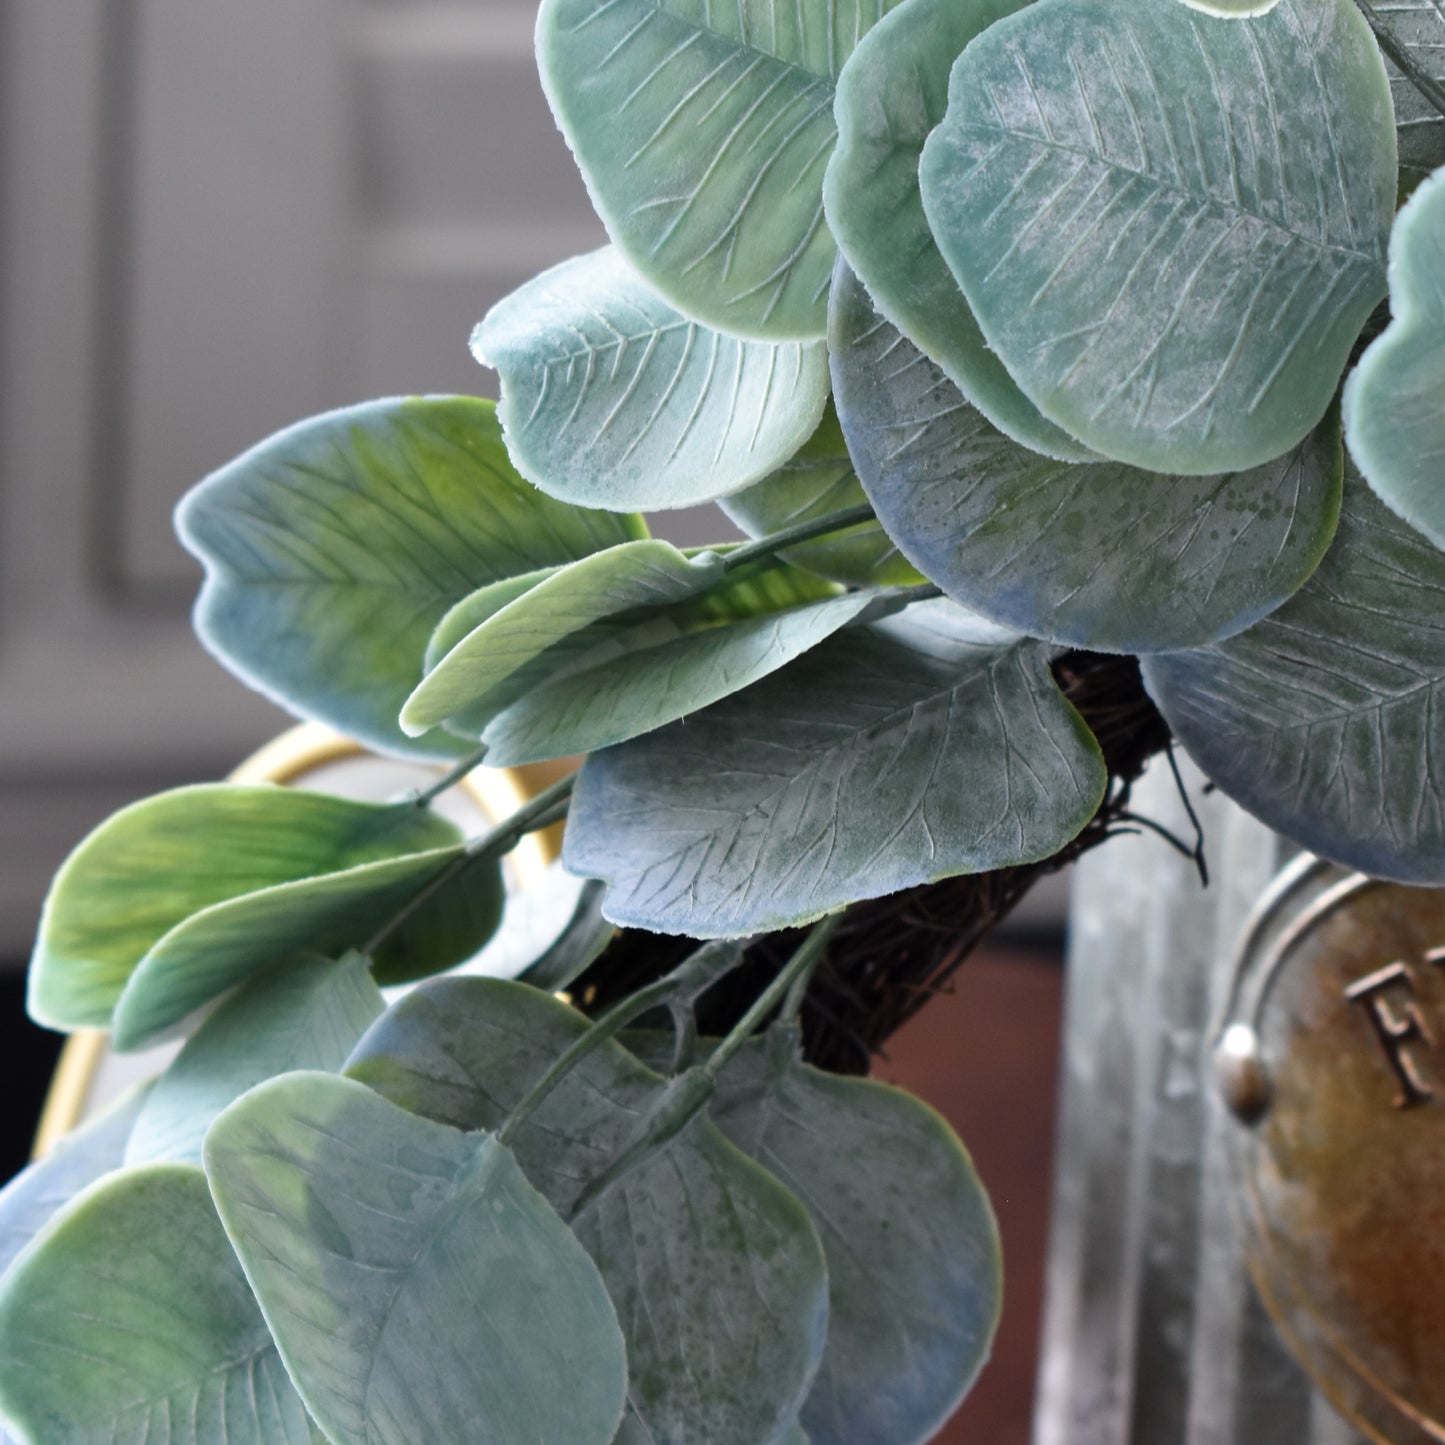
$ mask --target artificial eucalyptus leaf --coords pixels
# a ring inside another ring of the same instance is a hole
[[[738,335],[795,338],[818,337],[824,332],[824,299],[836,250],[823,218],[821,175],[836,138],[832,101],[838,72],[861,35],[891,7],[887,0],[853,0],[841,5],[805,0],[787,9],[746,0],[724,13],[694,0],[544,0],[538,16],[537,49],[544,89],[609,234],[643,275],[682,312]]]
[[[452,966],[471,955],[489,938],[501,915],[503,890],[500,867],[495,860],[476,861],[453,873],[466,854],[461,844],[364,865],[255,892],[198,912],[161,938],[137,965],[113,1012],[113,1044],[120,1050],[137,1049],[186,1020],[196,1009],[274,965],[307,954],[339,955],[352,948],[369,953],[379,982],[404,981]],[[372,938],[427,890],[437,888],[380,946],[370,947]]]
[[[615,248],[610,247],[554,266],[493,307],[471,338],[474,355],[502,375],[499,413],[511,459],[521,473],[550,495],[569,502],[617,509],[691,506],[739,489],[765,476],[801,447],[818,423],[830,387],[824,343],[749,341],[713,330],[677,312],[640,277]]]
[[[1445,555],[1382,504],[1350,468],[1337,539],[1313,578],[1279,610],[1239,636],[1206,648],[1145,659],[1145,683],[1180,743],[1215,783],[1241,805],[1305,848],[1367,873],[1408,883],[1445,884],[1445,642]]]
[[[631,739],[694,713],[777,671],[855,620],[874,603],[874,597],[864,591],[784,611],[712,626],[648,647],[634,648],[600,663],[543,682],[493,719],[483,734],[490,763],[503,766],[586,753]]]
[[[626,544],[559,570],[496,610],[489,599],[464,602],[468,619],[483,618],[441,658],[414,693],[402,713],[403,728],[426,728],[438,721],[491,745],[488,726],[502,711],[552,677],[654,647],[731,620],[744,620],[838,595],[837,589],[795,569],[775,565],[759,572],[754,563],[729,574],[723,552],[706,550],[688,555],[665,542],[650,540]],[[457,629],[451,616],[441,625],[450,637]]]
[[[512,1155],[489,1135],[466,1135],[398,1108],[360,1084],[323,1073],[295,1073],[260,1085],[230,1107],[213,1125],[205,1146],[206,1169],[219,1211],[297,1389],[335,1445],[411,1445],[417,1441],[527,1441],[542,1445],[608,1445],[618,1428],[626,1387],[626,1359],[616,1316],[595,1266],[555,1212],[525,1179]]]
[[[1050,856],[1080,830],[1102,800],[1106,772],[1096,741],[1052,680],[1047,647],[995,628],[945,601],[912,606],[900,616],[844,631],[769,678],[681,722],[589,757],[579,777],[563,849],[568,867],[609,883],[604,909],[616,923],[702,938],[735,936],[808,922],[853,901],[964,873],[989,870]]]
[[[1372,343],[1345,385],[1344,404],[1349,452],[1377,494],[1393,511],[1445,548],[1445,171],[1444,167],[1418,189],[1400,213],[1391,242],[1390,284],[1393,319],[1385,332]]]
[[[823,1345],[827,1277],[816,1233],[794,1197],[700,1116],[579,1211],[578,1202],[634,1137],[639,1124],[666,1094],[667,1084],[616,1044],[607,1044],[584,1059],[516,1130],[511,1143],[526,1175],[566,1217],[599,1266],[627,1336],[631,1418],[620,1438],[680,1445],[750,1445],[781,1440],[809,1389]],[[348,1071],[406,1108],[461,1128],[499,1128],[530,1087],[589,1026],[585,1017],[532,988],[493,980],[449,979],[428,982],[392,1008],[361,1042]]]
[[[78,1127],[57,1142],[51,1150],[20,1172],[0,1192],[0,1277],[49,1220],[80,1191],[123,1165],[131,1131],[153,1085],[148,1083],[131,1090],[108,1110]]]
[[[412,741],[395,724],[400,705],[420,677],[427,638],[451,604],[486,583],[568,561],[647,533],[638,519],[570,507],[541,496],[510,466],[491,402],[454,396],[375,402],[303,421],[248,452],[197,486],[182,503],[176,520],[181,540],[207,567],[194,621],[201,640],[239,677],[290,711],[320,720],[381,751],[428,757],[459,756],[465,748],[444,733]]]
[[[1200,645],[1244,629],[1292,594],[1318,565],[1335,531],[1342,487],[1343,457],[1337,407],[1303,442],[1277,460],[1249,470],[1202,477],[1171,477],[1113,462],[1061,463],[1017,445],[973,408],[940,369],[875,312],[861,284],[841,267],[831,294],[834,379],[856,465],[877,515],[908,556],[955,600],[1005,627],[1070,646],[1100,651],[1141,652]]]
[[[778,1027],[739,1051],[722,1072],[710,1111],[713,1120],[732,1142],[765,1167],[807,1207],[823,1243],[829,1270],[829,1331],[822,1365],[800,1419],[814,1445],[918,1445],[931,1438],[973,1384],[990,1350],[1002,1303],[1002,1258],[997,1226],[985,1190],[966,1151],[944,1119],[920,1100],[887,1084],[827,1074],[802,1063],[795,1028]],[[665,1035],[637,1035],[626,1041],[654,1066],[665,1067],[672,1041]]]
[[[725,514],[750,537],[761,538],[800,523],[812,521],[864,503],[867,499],[856,475],[835,409],[830,399],[819,426],[807,443],[767,479],[718,502]],[[900,553],[895,543],[876,521],[864,521],[844,530],[790,547],[781,554],[790,563],[836,581],[857,586],[904,586],[918,584],[925,580]]]
[[[315,956],[275,967],[242,987],[207,1019],[156,1082],[139,1113],[125,1150],[125,1162],[131,1166],[161,1160],[200,1164],[204,1135],[215,1117],[251,1087],[278,1074],[299,1070],[339,1071],[356,1042],[385,1007],[365,956],[350,954],[339,960]]]
[[[1035,450],[1072,461],[1090,457],[1089,450],[1039,412],[986,343],[977,321],[933,238],[920,194],[919,163],[926,137],[945,117],[950,69],[963,49],[993,23],[1021,9],[1029,0],[905,0],[864,36],[840,75],[835,109],[840,137],[824,177],[825,211],[843,257],[865,284],[879,310],[940,366],[1001,431]]]
[[[204,1173],[189,1165],[161,1164],[117,1173],[86,1190],[57,1217],[0,1283],[0,1406],[34,1445],[141,1445],[150,1440],[179,1445],[308,1445],[318,1438],[284,1368],[212,1203]]]
[[[977,37],[954,65],[947,116],[925,145],[920,173],[925,208],[939,247],[959,280],[987,341],[1042,412],[1100,454],[1160,472],[1203,474],[1254,467],[1297,445],[1327,411],[1354,340],[1385,289],[1386,247],[1395,204],[1397,165],[1389,86],[1378,49],[1353,0],[1282,0],[1268,15],[1235,24],[1204,16],[1173,0],[1039,0]]]
[[[72,853],[52,883],[45,904],[29,978],[28,1006],[36,1021],[58,1028],[105,1027],[136,965],[168,933],[196,913],[253,892],[405,854],[455,844],[460,836],[454,826],[426,810],[362,803],[297,789],[222,784],[177,788],[126,807],[98,827]]]
[[[1402,192],[1407,194],[1445,162],[1445,8],[1436,0],[1356,0],[1375,31],[1385,56],[1395,110]]]

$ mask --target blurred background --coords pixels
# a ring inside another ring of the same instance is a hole
[[[148,792],[222,775],[288,721],[204,656],[187,622],[200,571],[174,540],[169,514],[185,488],[250,444],[299,417],[370,397],[405,392],[492,392],[492,379],[467,352],[469,329],[495,300],[546,266],[606,241],[538,87],[531,52],[534,0],[5,0],[0,6],[0,1085],[5,1091],[0,1178],[21,1164],[58,1041],[23,1021],[23,971],[47,882],[69,848],[108,812]],[[903,1034],[879,1071],[928,1097],[953,1118],[992,1187],[1008,1247],[1009,1307],[998,1363],[944,1441],[1020,1445],[1027,1441],[1056,1074],[1062,908],[1057,888]],[[734,535],[718,512],[659,518],[656,530],[681,543]]]

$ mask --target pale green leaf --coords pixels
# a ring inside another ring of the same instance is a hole
[[[477,623],[436,664],[402,710],[402,726],[425,729],[440,720],[460,732],[492,742],[487,726],[505,709],[550,678],[652,648],[729,621],[739,621],[836,596],[837,589],[787,566],[746,565],[728,574],[722,553],[708,550],[687,555],[666,542],[649,540],[614,548],[557,571],[498,608],[490,596],[467,599],[438,629],[449,638],[459,630],[458,616]]]
[[[951,65],[964,48],[994,22],[1021,9],[1028,0],[905,0],[863,38],[839,77],[836,105],[840,139],[824,177],[825,210],[840,250],[855,273],[862,279],[879,310],[940,366],[1001,431],[1035,450],[1073,461],[1091,454],[1060,427],[1044,418],[993,353],[935,242],[924,211],[919,182],[919,160],[928,134],[945,118]]]
[[[818,423],[829,389],[827,353],[823,343],[748,341],[713,330],[680,314],[643,281],[614,248],[609,247],[555,266],[497,304],[475,330],[471,346],[478,360],[501,373],[501,400],[498,410],[511,459],[521,473],[552,496],[593,507],[658,509],[694,505],[737,490],[765,476],[801,447]]]
[[[121,810],[89,835],[70,856],[50,886],[29,978],[29,1010],[38,1021],[57,1028],[105,1027],[135,966],[167,933],[197,912],[252,892],[400,855],[454,844],[460,838],[455,826],[424,810],[359,803],[324,794],[268,786],[206,785],[171,790]]]
[[[875,602],[868,593],[861,592],[784,611],[704,628],[653,646],[639,647],[541,683],[493,719],[483,734],[490,764],[506,766],[589,752],[623,742],[697,712],[777,671],[855,620]]]
[[[1204,649],[1154,656],[1143,663],[1147,686],[1181,744],[1219,787],[1251,812],[1307,849],[1373,875],[1419,884],[1445,884],[1445,624],[1445,554],[1389,511],[1350,468],[1338,536],[1315,576],[1279,610],[1239,636]]]
[[[829,1269],[829,1331],[822,1367],[800,1417],[814,1445],[918,1445],[931,1438],[973,1384],[990,1350],[1003,1298],[999,1233],[982,1183],[954,1132],[934,1110],[901,1090],[873,1081],[838,1077],[802,1064],[795,1029],[775,1028],[767,1037],[744,1046],[723,1071],[711,1109],[711,1118],[736,1145],[775,1175],[808,1209],[823,1243]],[[672,1046],[665,1034],[628,1039],[650,1063],[661,1066]]]
[[[794,525],[819,519],[867,501],[855,472],[834,407],[830,402],[816,432],[804,447],[767,479],[718,503],[727,516],[751,537],[760,538]],[[901,556],[895,543],[877,522],[866,522],[787,549],[782,554],[788,562],[839,582],[860,586],[914,585],[926,580]]]
[[[1102,800],[1106,774],[1096,742],[1052,681],[1045,646],[1000,631],[941,600],[910,607],[902,616],[842,632],[775,675],[680,723],[589,757],[578,780],[563,848],[572,870],[608,881],[605,912],[618,923],[701,938],[740,935],[808,922],[853,901],[964,873],[999,868],[1050,856],[1079,831]]]
[[[121,1051],[138,1048],[187,1019],[194,1010],[274,964],[304,954],[339,955],[352,948],[366,951],[371,937],[444,876],[451,877],[370,955],[380,982],[406,981],[459,963],[483,945],[500,920],[503,889],[497,861],[474,862],[452,876],[465,851],[461,844],[398,857],[257,891],[198,912],[163,936],[137,965],[114,1008],[113,1043]]]
[[[199,1164],[205,1133],[216,1116],[251,1087],[278,1074],[303,1069],[339,1071],[356,1042],[385,1007],[370,974],[369,959],[353,953],[338,961],[317,956],[277,967],[249,982],[205,1021],[158,1080],[141,1109],[125,1150],[128,1166],[161,1160]]]
[[[1075,647],[1101,651],[1140,652],[1199,645],[1241,631],[1301,586],[1325,553],[1338,518],[1343,468],[1338,409],[1286,456],[1247,471],[1202,477],[1171,477],[1112,462],[1065,464],[1023,448],[989,425],[935,365],[875,313],[857,279],[839,273],[832,292],[835,374],[850,444],[875,512],[906,553],[955,600],[1003,626]]]
[[[509,464],[491,402],[470,398],[430,398],[376,402],[306,420],[259,445],[200,484],[183,502],[176,518],[181,539],[208,569],[194,619],[202,642],[245,681],[291,711],[318,719],[379,750],[427,757],[458,755],[466,749],[443,733],[412,742],[396,726],[397,712],[422,673],[422,657],[433,626],[455,601],[487,583],[589,554],[646,533],[640,519],[575,509],[539,495]]]
[[[819,337],[824,329],[824,299],[836,249],[822,217],[821,176],[837,136],[833,116],[834,82],[857,40],[890,8],[889,0],[850,0],[842,5],[806,0],[788,8],[747,0],[723,11],[702,0],[544,0],[538,15],[537,46],[544,89],[610,235],[647,279],[683,312],[734,334],[788,338]]]
[[[608,1445],[618,1426],[625,1392],[626,1361],[615,1314],[594,1264],[549,1205],[526,1180],[509,1152],[486,1135],[467,1135],[406,1112],[359,1084],[327,1074],[297,1073],[258,1086],[217,1119],[205,1144],[206,1168],[220,1213],[293,1380],[315,1418],[336,1445],[412,1445],[416,1442],[512,1441],[538,1445]]]
[[[35,1445],[140,1445],[163,1440],[178,1445],[306,1445],[316,1439],[218,1219],[202,1172],[190,1166],[163,1164],[113,1175],[80,1195],[46,1230],[0,1284],[0,1406]]]
[[[1391,243],[1391,325],[1367,350],[1345,386],[1344,403],[1348,443],[1353,458],[1380,498],[1396,513],[1445,548],[1445,172],[1445,167],[1419,188],[1401,212]]]
[[[621,1439],[681,1445],[750,1445],[778,1440],[808,1391],[823,1344],[826,1280],[819,1241],[795,1199],[700,1116],[573,1217],[573,1226],[602,1271],[627,1337],[631,1419]],[[584,1017],[531,988],[490,980],[448,979],[425,984],[389,1012],[362,1041],[349,1070],[398,1103],[460,1128],[497,1128],[533,1083],[588,1025]],[[587,1056],[515,1132],[516,1157],[530,1179],[564,1215],[632,1139],[640,1121],[665,1092],[666,1084],[614,1043]]]
[[[30,1164],[0,1190],[0,1276],[4,1275],[19,1254],[59,1209],[83,1189],[123,1165],[130,1133],[152,1087],[149,1083],[132,1090],[110,1108],[59,1140],[44,1157]]]
[[[1282,0],[1268,15],[1235,24],[1203,16],[1174,0],[1040,0],[974,40],[952,70],[948,115],[926,144],[920,171],[926,214],[988,342],[1042,413],[1103,455],[1162,472],[1201,474],[1248,468],[1270,460],[1301,441],[1328,409],[1354,340],[1385,289],[1386,247],[1396,199],[1397,160],[1389,87],[1380,53],[1353,0]]]

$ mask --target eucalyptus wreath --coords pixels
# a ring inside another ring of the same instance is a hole
[[[441,764],[435,785],[386,805],[276,786],[188,786],[124,808],[81,843],[51,886],[30,975],[30,1012],[54,1029],[106,1028],[120,1051],[186,1034],[176,1061],[0,1193],[0,1406],[15,1441],[270,1445],[910,1445],[932,1435],[987,1357],[1002,1290],[994,1216],[962,1145],[923,1103],[858,1075],[873,1050],[1037,875],[1129,823],[1128,787],[1148,757],[1179,745],[1227,795],[1309,850],[1406,883],[1445,883],[1445,13],[1437,0],[794,0],[542,0],[536,36],[542,83],[612,243],[547,271],[490,310],[471,338],[502,396],[387,399],[299,422],[201,482],[179,508],[179,535],[206,567],[195,628],[220,661],[264,694],[385,754]],[[470,769],[586,758],[492,830],[468,839],[431,804]],[[750,540],[685,551],[651,536],[641,513],[715,500]],[[532,895],[504,896],[501,860],[526,834],[565,818],[564,868]]]

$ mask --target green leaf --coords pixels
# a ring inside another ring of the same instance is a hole
[[[941,370],[876,314],[858,280],[840,272],[832,292],[835,375],[851,449],[877,515],[909,557],[957,601],[1003,626],[1070,646],[1102,651],[1141,652],[1200,645],[1241,630],[1278,605],[1304,582],[1326,551],[1337,521],[1344,468],[1337,408],[1306,440],[1279,460],[1242,472],[1178,479],[1112,462],[1060,463],[1016,445],[970,406]]]
[[[1095,740],[1053,683],[1044,646],[995,629],[946,602],[929,602],[880,623],[847,630],[768,679],[680,723],[588,758],[578,780],[563,851],[567,867],[607,881],[606,914],[618,923],[701,938],[735,936],[808,922],[852,901],[963,873],[993,869],[1049,856],[1076,834],[1102,801],[1106,772]]]
[[[620,1438],[683,1445],[750,1445],[777,1440],[807,1394],[824,1341],[826,1278],[817,1236],[795,1199],[700,1116],[596,1199],[572,1224],[602,1271],[627,1337],[630,1402],[635,1415]],[[359,1046],[350,1071],[402,1105],[461,1128],[497,1127],[533,1084],[588,1025],[581,1015],[531,988],[491,980],[446,979],[424,985],[392,1009]],[[516,1157],[529,1178],[565,1216],[632,1138],[639,1122],[667,1089],[665,1083],[614,1043],[587,1056],[515,1132]]]
[[[1445,11],[1437,0],[1387,0],[1373,4],[1357,0],[1376,32],[1384,53],[1395,110],[1402,193],[1407,194],[1445,162],[1445,116],[1440,108],[1445,96]],[[1412,71],[1435,96],[1431,100],[1405,71]]]
[[[1392,515],[1350,469],[1337,539],[1316,574],[1287,604],[1245,633],[1206,649],[1153,656],[1144,663],[1145,682],[1179,741],[1217,785],[1248,810],[1304,847],[1367,873],[1408,883],[1445,884],[1445,615],[1445,556],[1416,531]]]
[[[479,361],[501,372],[500,418],[511,459],[521,473],[552,496],[574,503],[618,509],[685,507],[733,492],[767,475],[803,445],[818,423],[829,389],[826,346],[816,343],[749,341],[717,332],[681,315],[644,282],[613,247],[554,266],[496,305],[475,330],[471,346]]]
[[[696,631],[662,644],[630,650],[598,664],[543,682],[496,717],[483,734],[490,764],[505,766],[589,752],[625,741],[692,714],[777,671],[852,622],[875,603],[872,595],[859,593]]]
[[[324,794],[269,786],[204,785],[171,790],[121,810],[89,835],[70,856],[50,886],[29,979],[29,1009],[36,1021],[58,1028],[105,1027],[135,966],[167,933],[199,911],[249,893],[388,858],[457,843],[456,827],[426,810],[359,803]]]
[[[822,1241],[829,1270],[829,1330],[822,1366],[800,1419],[814,1445],[914,1445],[930,1439],[973,1384],[989,1353],[1002,1302],[1002,1258],[997,1226],[982,1183],[948,1123],[920,1100],[882,1083],[840,1077],[803,1065],[794,1029],[776,1028],[765,1038],[746,1045],[724,1068],[710,1113],[720,1130],[790,1189],[809,1211]],[[672,1042],[665,1034],[628,1038],[648,1062],[664,1067]]]
[[[135,1165],[160,1160],[200,1164],[204,1134],[217,1115],[254,1085],[282,1073],[303,1069],[339,1072],[355,1043],[385,1008],[365,957],[354,953],[338,961],[317,956],[275,968],[249,982],[205,1021],[156,1083],[137,1118],[126,1149],[126,1164]]]
[[[456,845],[377,862],[263,890],[202,910],[163,936],[138,964],[113,1011],[113,1044],[119,1050],[137,1049],[185,1020],[194,1010],[272,965],[305,954],[339,955],[350,949],[365,949],[372,936],[464,858],[464,846]],[[378,982],[401,982],[449,967],[474,953],[489,938],[501,916],[503,888],[498,862],[474,862],[443,886],[372,954]]]
[[[722,511],[750,537],[761,538],[799,523],[815,520],[867,501],[856,475],[834,407],[830,401],[816,432],[806,445],[768,479],[720,501]],[[780,554],[790,563],[836,581],[857,586],[917,585],[925,580],[900,554],[896,545],[877,522],[866,522],[791,548]]]
[[[174,1445],[308,1445],[317,1438],[289,1380],[211,1202],[204,1174],[191,1166],[164,1164],[117,1174],[85,1191],[55,1220],[0,1284],[0,1406],[35,1445],[106,1445],[164,1439]]]
[[[181,539],[208,569],[194,618],[200,638],[232,672],[288,710],[323,721],[381,751],[427,757],[459,756],[466,749],[443,733],[413,742],[397,729],[396,714],[421,675],[423,652],[434,625],[455,601],[489,582],[580,557],[647,533],[640,519],[579,510],[540,496],[510,467],[491,403],[468,397],[380,401],[306,420],[259,445],[200,484],[182,503],[176,521]]]
[[[440,722],[494,745],[489,725],[504,710],[552,677],[618,659],[733,620],[744,620],[838,595],[836,589],[788,567],[743,567],[728,575],[721,552],[685,554],[666,542],[648,540],[613,548],[554,573],[497,609],[491,597],[470,599],[459,608],[467,621],[482,619],[440,659],[406,704],[401,725],[420,730]],[[451,638],[458,629],[456,616],[447,617],[439,630]],[[659,709],[674,704],[672,697],[658,700]],[[726,687],[726,678],[712,679],[715,686]]]
[[[526,1181],[511,1154],[490,1137],[465,1134],[407,1113],[359,1084],[325,1074],[297,1073],[258,1086],[217,1119],[205,1144],[206,1167],[217,1206],[292,1378],[315,1418],[336,1445],[411,1445],[415,1441],[523,1440],[541,1445],[607,1445],[617,1430],[625,1392],[626,1360],[615,1314],[593,1263],[549,1205]]]
[[[610,235],[649,281],[683,312],[734,334],[786,338],[821,336],[824,326],[823,302],[836,249],[822,217],[821,175],[837,136],[832,112],[835,79],[859,37],[890,8],[888,0],[854,0],[841,6],[806,0],[785,10],[746,0],[724,13],[696,0],[545,0],[538,14],[537,47],[544,89]]]
[[[993,23],[1021,9],[1028,0],[905,0],[863,38],[841,73],[835,106],[840,138],[823,180],[827,220],[850,267],[862,279],[879,310],[942,368],[984,414],[1008,435],[1039,452],[1069,460],[1088,459],[1090,451],[1039,413],[992,351],[935,242],[924,211],[919,182],[920,155],[929,134],[945,117],[950,69],[962,50]]]
[[[1401,213],[1392,239],[1390,274],[1393,319],[1384,333],[1372,343],[1345,385],[1344,402],[1347,436],[1352,456],[1379,497],[1396,513],[1445,548],[1445,172],[1444,168],[1418,189]]]
[[[1173,0],[1040,0],[973,41],[952,71],[948,114],[925,146],[920,174],[925,207],[935,236],[991,347],[1044,415],[1105,456],[1163,472],[1201,474],[1243,469],[1271,460],[1302,440],[1325,414],[1358,331],[1384,292],[1386,247],[1394,209],[1398,169],[1388,85],[1378,48],[1352,0],[1282,0],[1270,14],[1246,23],[1219,23]]]
[[[58,1211],[83,1189],[123,1165],[129,1135],[152,1086],[148,1083],[130,1091],[111,1108],[62,1138],[45,1156],[29,1165],[0,1190],[0,1276],[4,1275],[19,1254]]]

